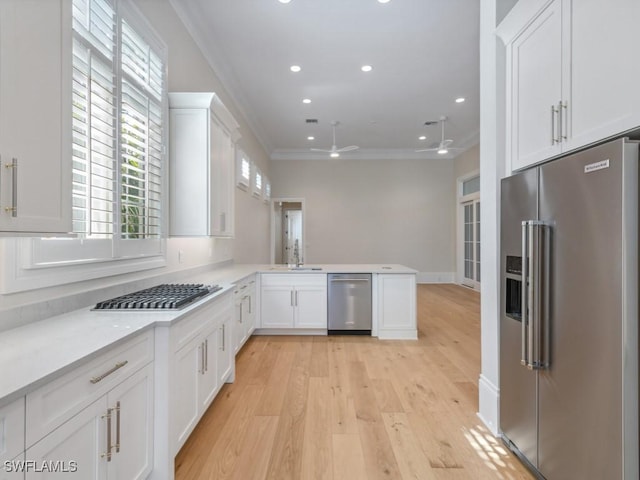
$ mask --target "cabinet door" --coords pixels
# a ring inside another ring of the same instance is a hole
[[[25,446],[25,398],[23,397],[0,408],[0,471],[2,471],[2,462],[11,460],[15,457],[24,452]]]
[[[211,184],[213,185],[212,198],[211,222],[213,234],[217,236],[233,236],[233,188],[234,145],[231,136],[227,130],[217,122],[216,118],[212,115],[211,122]]]
[[[414,338],[417,334],[416,299],[416,282],[415,275],[391,274],[378,274],[378,295],[379,339],[392,336],[396,338]]]
[[[294,291],[292,286],[263,285],[261,292],[261,324],[262,328],[293,328],[294,324],[294,318],[293,320],[294,311],[293,307],[294,303]]]
[[[561,82],[562,62],[562,15],[561,0],[554,0],[531,24],[516,37],[507,49],[507,149],[511,162],[511,170],[520,169],[561,153],[557,107],[562,99]]]
[[[294,293],[295,313],[295,328],[316,328],[327,329],[327,293],[326,286],[297,286]]]
[[[153,467],[153,364],[149,364],[116,387],[107,395],[108,406],[113,409],[112,417],[113,445],[115,445],[112,460],[108,465],[108,480],[139,480],[146,479]]]
[[[256,296],[255,281],[251,281],[247,289],[247,291],[244,312],[243,321],[246,331],[246,337],[245,341],[250,337],[255,329],[256,311],[255,309],[256,305]]]
[[[227,381],[232,370],[233,360],[233,348],[231,339],[232,337],[231,318],[226,318],[219,326],[217,330],[217,341],[216,345],[217,357],[217,377],[218,385],[220,386]]]
[[[570,47],[571,63],[565,67],[571,74],[565,75],[568,107],[568,136],[564,150],[571,150],[639,126],[640,122],[640,90],[637,85],[640,78],[640,64],[637,60],[637,47],[640,43],[640,30],[637,25],[640,14],[640,3],[635,0],[611,0],[604,2],[574,0],[571,4],[571,29],[567,28],[565,38]]]
[[[174,453],[176,453],[186,440],[199,419],[199,408],[198,386],[199,378],[202,374],[204,346],[201,336],[196,338],[183,347],[175,353],[173,363],[174,375],[172,419],[171,425],[172,436],[175,443]]]
[[[200,373],[198,377],[198,396],[199,412],[201,413],[206,410],[214,398],[219,386],[217,368],[217,358],[218,328],[216,327],[209,330],[204,334],[201,347],[202,351],[203,364],[200,369]]]
[[[0,163],[0,231],[27,232],[54,232],[65,233],[71,231],[70,157],[71,87],[71,8],[69,0],[1,0],[0,10]]]
[[[27,461],[36,461],[38,466],[46,465],[57,465],[61,468],[65,468],[69,477],[94,480],[102,480],[107,478],[107,466],[109,462],[107,457],[109,433],[112,446],[115,441],[114,429],[108,430],[109,419],[107,415],[108,404],[106,396],[101,398],[80,412],[27,450],[26,455]],[[26,473],[26,480],[39,480],[56,479],[64,477],[58,472],[37,472],[32,469]],[[111,447],[111,462],[114,461],[114,447]]]

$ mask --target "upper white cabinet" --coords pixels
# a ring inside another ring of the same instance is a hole
[[[636,85],[640,77],[640,66],[633,61],[634,48],[640,41],[640,33],[635,24],[640,15],[640,4],[633,0],[613,0],[609,2],[588,2],[572,0],[536,0],[518,3],[500,25],[497,32],[506,44],[506,142],[507,166],[512,170],[522,169],[550,158],[640,126],[640,92]]]
[[[71,95],[71,0],[1,0],[0,5],[0,232],[67,233],[71,231]]]
[[[261,294],[260,298],[261,312],[261,328],[284,328],[327,329],[327,279],[326,274],[261,274]]]
[[[234,182],[235,144],[239,138],[237,122],[214,93],[169,93],[170,115],[170,236],[218,236],[229,237],[234,235]]]

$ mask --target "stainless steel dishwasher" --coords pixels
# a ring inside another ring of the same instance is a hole
[[[372,297],[371,274],[357,274],[342,273],[328,275],[328,334],[355,334],[370,335],[372,322],[372,306],[371,301]]]

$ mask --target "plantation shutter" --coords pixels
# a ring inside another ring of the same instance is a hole
[[[162,97],[164,64],[160,57],[143,38],[134,31],[126,20],[122,20],[121,25],[121,131],[120,171],[121,185],[120,201],[121,219],[121,234],[123,238],[159,238],[161,231],[161,220],[162,120],[163,106]]]
[[[72,113],[72,197],[73,231],[84,237],[108,238],[113,234],[114,208],[114,164],[116,145],[116,89],[114,67],[116,40],[116,27],[115,12],[110,3],[104,0],[73,0]]]

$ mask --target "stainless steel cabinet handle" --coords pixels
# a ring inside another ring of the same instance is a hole
[[[291,296],[290,301],[291,306],[294,306],[294,292],[295,291],[291,290],[290,295]]]
[[[240,308],[239,323],[243,323],[243,304],[244,296],[241,300],[240,304]]]
[[[98,376],[94,377],[91,378],[90,381],[93,385],[99,382],[114,372],[128,364],[128,360],[124,360],[124,361],[119,362],[113,367],[106,372]]]
[[[296,289],[295,294],[295,306],[298,306],[298,292]]]
[[[226,347],[226,331],[225,326],[227,325],[223,323],[222,326],[222,350],[225,351]]]
[[[555,106],[551,104],[551,146],[555,145],[556,141],[555,134]]]
[[[5,211],[11,214],[12,217],[17,217],[17,199],[18,177],[18,158],[12,158],[12,164],[5,164],[5,168],[9,169],[10,167],[12,170],[12,207],[5,207]]]
[[[559,137],[560,141],[567,140],[567,126],[568,104],[561,101],[559,105],[559,115],[560,129],[560,133]]]
[[[112,408],[108,408],[106,414],[101,417],[106,420],[107,424],[107,452],[101,454],[101,457],[104,458],[106,457],[108,462],[110,462],[112,456],[111,433],[111,422]]]
[[[205,361],[205,372],[209,371],[208,370],[208,339],[205,339],[205,357],[204,355]]]
[[[201,342],[200,347],[199,345],[200,355],[200,368],[199,370],[202,376],[205,372],[204,369],[204,342]]]
[[[563,105],[562,101],[559,101],[557,110],[558,114],[558,129],[557,138],[558,143],[561,143],[563,138],[562,133],[563,129],[562,120],[562,111]]]
[[[226,230],[226,215],[225,213],[221,213],[220,216],[220,228],[222,232],[225,232]]]
[[[121,415],[120,413],[121,409],[120,405],[120,401],[117,401],[115,409],[116,413],[116,443],[115,445],[116,453],[120,453],[120,421]]]
[[[252,296],[248,296],[249,304],[249,312],[247,313],[251,314],[252,312]]]

